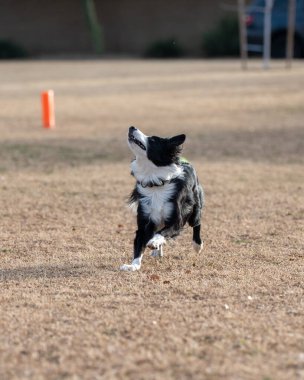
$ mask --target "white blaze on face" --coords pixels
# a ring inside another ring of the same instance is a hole
[[[140,131],[140,130],[137,129],[132,132],[132,134],[133,136],[145,146],[146,150],[144,150],[134,142],[128,140],[128,144],[130,148],[137,158],[138,157],[146,157],[147,155],[147,148],[148,136],[147,136]]]

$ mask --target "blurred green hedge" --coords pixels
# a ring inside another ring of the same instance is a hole
[[[183,50],[179,43],[173,38],[169,39],[156,41],[149,46],[146,50],[144,54],[145,57],[150,58],[178,58],[183,56],[184,54]]]
[[[28,53],[24,48],[17,44],[11,41],[7,40],[0,40],[0,59],[13,59],[24,58],[28,57]]]
[[[239,44],[239,29],[238,22],[237,18],[230,17],[226,17],[219,21],[219,23],[211,30],[203,35],[202,42],[202,52],[204,56],[209,57],[234,57],[239,56],[240,47]]]

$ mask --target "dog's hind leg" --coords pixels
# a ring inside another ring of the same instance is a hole
[[[200,233],[201,226],[200,224],[193,227],[193,239],[192,244],[194,249],[198,254],[203,248],[203,241],[201,240]]]
[[[198,254],[203,248],[203,242],[200,236],[201,226],[201,215],[202,213],[200,205],[195,205],[191,217],[190,215],[189,222],[188,220],[190,226],[193,227],[193,235],[192,244],[194,249]]]

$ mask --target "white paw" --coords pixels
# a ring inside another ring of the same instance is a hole
[[[196,253],[200,253],[202,251],[203,247],[203,240],[201,244],[197,244],[196,242],[192,241],[192,244],[194,249]]]
[[[139,265],[129,264],[131,265],[125,264],[121,266],[120,269],[122,271],[128,271],[132,272],[140,269],[140,266]]]
[[[151,254],[151,256],[155,258],[162,257],[163,257],[163,248],[161,245],[159,249],[157,249],[153,250]]]
[[[120,268],[120,270],[125,271],[129,271],[131,272],[139,270],[141,266],[141,262],[142,258],[142,257],[135,259],[134,259],[130,265],[126,264],[122,265]]]
[[[159,250],[160,246],[165,243],[165,238],[161,235],[160,234],[156,234],[152,239],[151,238],[147,244],[147,247],[154,250]]]

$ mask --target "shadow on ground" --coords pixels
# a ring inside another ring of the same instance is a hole
[[[18,281],[28,279],[38,279],[43,278],[47,279],[56,278],[60,278],[79,277],[91,274],[91,269],[86,267],[83,265],[71,265],[65,266],[40,265],[36,266],[26,267],[7,269],[0,269],[0,282],[13,281]]]
[[[216,161],[226,159],[248,160],[256,162],[285,163],[304,163],[304,128],[299,127],[297,128],[270,130],[240,131],[230,131],[210,133],[206,132],[192,139],[191,143],[192,147],[191,151],[197,156],[204,157],[212,161]]]
[[[189,135],[185,145],[184,155],[190,159],[202,159],[211,161],[234,160],[246,160],[258,162],[285,163],[304,163],[304,127],[286,129],[246,131],[222,131],[218,132],[206,131],[198,135]],[[12,170],[28,169],[35,170],[41,169],[47,172],[52,172],[58,167],[76,167],[105,162],[114,162],[132,158],[124,139],[104,138],[102,140],[84,139],[55,139],[47,142],[43,141],[26,141],[0,142],[0,171],[4,172]]]

